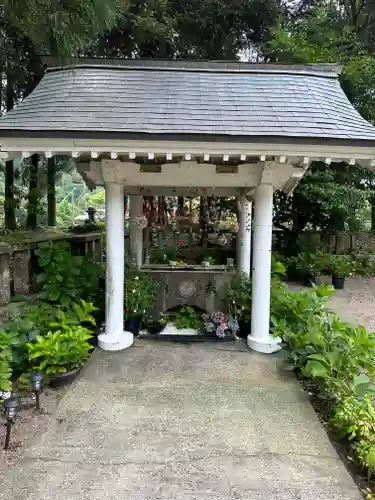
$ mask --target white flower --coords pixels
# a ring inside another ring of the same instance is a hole
[[[139,280],[139,276],[135,276],[135,280]]]

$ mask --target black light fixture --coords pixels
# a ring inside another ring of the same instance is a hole
[[[11,396],[10,398],[5,400],[3,406],[5,414],[6,422],[6,436],[5,441],[4,450],[8,450],[10,441],[11,428],[14,423],[20,407],[20,399],[15,396]]]
[[[36,398],[36,409],[40,411],[40,393],[42,392],[44,385],[44,376],[43,374],[38,372],[33,372],[35,373],[31,373],[29,378],[32,389],[32,390],[35,394]]]

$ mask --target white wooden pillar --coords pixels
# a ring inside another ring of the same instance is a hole
[[[239,272],[250,276],[251,247],[251,235],[252,213],[252,202],[248,201],[246,196],[244,195],[238,199],[239,219],[239,229],[237,237],[237,268]]]
[[[129,332],[124,332],[124,231],[124,186],[120,184],[110,182],[105,184],[106,212],[106,312],[105,333],[98,336],[98,344],[102,349],[110,351],[116,351],[124,349],[132,345],[135,337]]]
[[[137,269],[141,267],[143,263],[143,229],[134,224],[133,222],[136,217],[142,216],[143,212],[143,196],[135,195],[129,196],[130,210],[130,251],[132,259],[134,259]]]
[[[263,353],[272,353],[280,350],[280,339],[276,339],[270,335],[269,329],[270,323],[270,307],[271,273],[272,235],[273,219],[273,186],[269,184],[261,184],[256,188],[254,197],[255,211],[253,243],[252,284],[252,308],[251,333],[247,339],[248,346],[254,350]]]

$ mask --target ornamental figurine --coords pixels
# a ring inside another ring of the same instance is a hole
[[[219,236],[217,241],[220,246],[224,246],[226,245],[228,240],[227,241],[227,237],[223,234],[222,234]]]
[[[136,217],[135,217],[132,222],[137,227],[141,229],[145,229],[148,225],[148,221],[146,217],[147,216],[141,215]]]

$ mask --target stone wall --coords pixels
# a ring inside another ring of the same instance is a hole
[[[28,237],[24,240],[13,244],[0,244],[0,306],[5,306],[11,301],[12,297],[19,296],[26,296],[38,292],[37,274],[40,272],[35,251],[40,243],[48,241],[69,241],[72,254],[77,255],[86,255],[90,256],[97,262],[101,262],[102,258],[102,233],[75,234],[67,233],[69,234],[37,235],[34,237]]]
[[[212,266],[206,269],[200,266],[189,269],[172,269],[167,266],[156,266],[144,266],[144,270],[152,276],[155,280],[159,282],[160,287],[155,304],[154,313],[155,317],[175,307],[186,305],[195,306],[209,313],[219,310],[226,312],[226,301],[222,298],[225,287],[230,283],[234,275],[234,271],[229,271],[218,266]]]
[[[362,251],[375,254],[375,233],[371,232],[345,233],[327,234],[319,232],[310,231],[306,231],[300,234],[300,241],[307,245],[307,246],[329,252],[346,253],[349,251]]]

